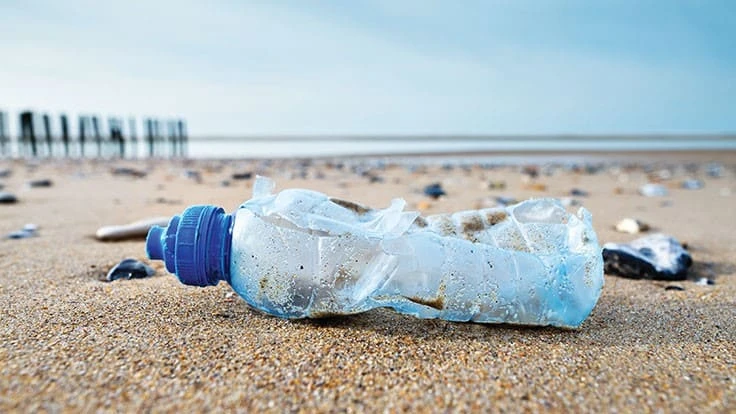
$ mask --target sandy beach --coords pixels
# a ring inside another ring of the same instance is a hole
[[[342,167],[323,161],[71,161],[33,162],[0,160],[0,169],[11,172],[0,184],[19,199],[15,204],[0,204],[0,379],[0,412],[70,411],[302,411],[367,411],[596,412],[732,412],[736,410],[736,153],[730,152],[610,154],[590,156],[590,164],[564,165],[564,155],[554,154],[555,166],[544,164],[545,153],[530,157],[541,173],[534,180],[525,179],[519,165],[442,165],[441,156],[409,166],[368,158],[346,161]],[[569,197],[572,189],[589,191],[588,197],[573,197],[591,212],[600,242],[626,242],[638,237],[616,232],[612,227],[623,217],[637,218],[687,244],[694,261],[690,279],[711,278],[715,285],[628,279],[606,274],[604,292],[592,313],[579,329],[537,328],[421,320],[382,309],[358,315],[316,320],[289,321],[266,315],[249,308],[225,283],[206,289],[183,286],[160,263],[146,259],[143,241],[101,242],[93,238],[98,227],[179,213],[190,204],[217,204],[230,211],[250,197],[253,179],[233,179],[233,173],[264,174],[276,180],[278,190],[294,187],[308,188],[375,207],[387,207],[392,198],[403,197],[411,208],[429,214],[489,207],[496,197]],[[158,274],[146,279],[102,281],[109,268],[128,256],[155,266]],[[670,191],[665,197],[646,197],[637,193],[640,185],[657,180]],[[38,236],[10,241],[4,236],[31,222],[38,226]],[[435,201],[422,194],[424,185],[440,182],[448,195]],[[128,167],[146,173],[145,177],[111,174],[114,167]],[[686,177],[702,180],[704,188],[691,191],[680,187]],[[710,161],[724,166],[718,179],[705,172]],[[31,188],[26,184],[33,179],[51,179],[49,188]],[[488,189],[490,181],[505,183],[505,189]]]

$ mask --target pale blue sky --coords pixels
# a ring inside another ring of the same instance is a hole
[[[5,0],[0,3],[0,107],[14,111],[25,108],[69,113],[94,112],[104,115],[134,115],[186,116],[192,135],[297,134],[409,134],[716,133],[736,130],[736,1],[546,1],[319,0],[267,1],[77,1]]]

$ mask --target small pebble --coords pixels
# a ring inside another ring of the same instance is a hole
[[[618,222],[615,226],[616,231],[623,233],[636,234],[647,231],[651,228],[649,225],[639,220],[631,218],[624,218]]]
[[[535,182],[526,185],[525,188],[529,190],[543,192],[547,190],[547,186],[546,185],[542,183]]]
[[[16,196],[11,193],[5,192],[0,191],[0,204],[12,204],[17,202],[18,201]]]
[[[112,169],[111,172],[112,175],[116,175],[129,176],[137,178],[143,178],[148,174],[144,171],[143,171],[127,167],[118,167]]]
[[[506,188],[506,182],[504,181],[490,181],[487,186],[488,189],[493,190],[502,190]]]
[[[570,195],[572,196],[579,197],[585,197],[589,196],[589,192],[581,189],[580,189],[575,188],[570,191]]]
[[[668,190],[664,186],[660,184],[649,183],[640,187],[639,192],[643,195],[649,197],[653,197],[668,196]]]
[[[704,277],[701,277],[695,281],[695,284],[701,286],[715,285],[715,281],[712,279]]]
[[[7,235],[7,239],[22,239],[37,236],[38,226],[34,224],[30,223],[24,226],[21,230],[12,232]]]
[[[670,291],[682,291],[686,290],[682,287],[677,285],[669,285],[665,287],[665,290]]]
[[[32,188],[50,187],[54,184],[53,183],[50,179],[39,179],[35,180],[32,180],[27,183],[28,186]]]
[[[730,188],[726,187],[720,189],[719,194],[724,197],[728,197],[731,196],[732,192]]]
[[[424,194],[434,199],[437,199],[442,196],[445,196],[446,194],[440,183],[435,183],[428,185],[423,190]]]
[[[201,173],[199,171],[195,170],[185,170],[182,175],[186,178],[191,179],[198,183],[201,183],[202,181]]]
[[[716,163],[711,163],[706,166],[706,173],[711,177],[716,178],[720,178],[722,175],[723,168],[720,164]]]
[[[11,176],[12,174],[12,170],[8,169],[0,169],[0,178],[7,178]]]
[[[564,207],[570,207],[577,206],[581,205],[580,201],[576,199],[569,197],[563,197],[559,199],[561,203]]]
[[[684,180],[681,185],[682,189],[694,190],[701,189],[704,187],[704,183],[702,181],[695,179],[687,179],[689,180]]]
[[[494,198],[496,202],[497,203],[501,206],[506,206],[517,203],[517,201],[515,198],[508,196],[498,196]]]
[[[423,201],[418,202],[416,207],[418,210],[423,212],[431,208],[432,206],[433,205],[429,202],[425,200],[421,200]]]
[[[136,278],[145,278],[155,274],[155,270],[149,266],[135,259],[128,258],[120,262],[109,271],[106,277],[106,281],[111,282],[120,279],[130,280]]]
[[[253,174],[252,172],[243,172],[239,173],[233,173],[230,177],[234,180],[248,180],[252,178]]]

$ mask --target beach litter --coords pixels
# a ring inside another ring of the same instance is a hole
[[[640,187],[639,190],[640,194],[649,197],[656,197],[667,196],[668,192],[667,188],[660,184],[649,183]]]
[[[658,233],[640,238],[628,243],[606,243],[603,247],[604,268],[606,273],[634,279],[675,280],[685,280],[687,272],[693,262],[690,255],[677,240],[670,236]]]
[[[141,220],[122,225],[110,225],[101,227],[97,230],[95,235],[98,240],[103,241],[116,241],[134,239],[141,239],[145,238],[150,228],[156,225],[166,225],[169,221],[170,217],[164,216],[160,216]]]
[[[225,281],[252,307],[268,314],[286,318],[312,318],[359,313],[382,307],[421,318],[437,318],[453,321],[577,327],[586,319],[598,300],[603,284],[603,260],[590,215],[583,207],[575,214],[568,213],[555,199],[530,200],[504,208],[492,208],[423,217],[416,211],[404,211],[406,201],[395,198],[386,209],[375,209],[306,189],[288,189],[274,194],[275,182],[258,176],[253,187],[253,196],[231,215],[216,206],[197,205],[172,218],[167,227],[152,226],[147,238],[146,249],[149,258],[164,261],[166,268],[184,284],[205,287]]]
[[[445,196],[446,194],[440,183],[433,183],[424,187],[423,192],[426,195],[434,199],[437,199],[442,196]]]
[[[121,279],[128,280],[138,278],[144,278],[152,276],[156,273],[155,269],[138,260],[129,258],[123,260],[112,268],[110,270],[107,274],[105,280],[109,282]]]
[[[21,230],[12,232],[7,235],[7,239],[21,239],[38,236],[37,235],[38,226],[31,223],[27,223]]]
[[[8,192],[0,191],[0,204],[12,204],[17,203],[18,199],[17,198],[14,194]]]
[[[615,226],[615,230],[622,233],[635,234],[648,231],[651,227],[647,224],[637,219],[631,218],[624,218],[618,222]]]

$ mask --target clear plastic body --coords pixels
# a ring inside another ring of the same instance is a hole
[[[403,212],[405,201],[397,199],[386,209],[376,210],[307,190],[287,190],[271,195],[273,183],[259,176],[254,189],[254,196],[236,211],[233,226],[229,283],[250,305],[267,313],[290,318],[316,317],[359,313],[377,307],[386,307],[422,318],[440,318],[445,320],[576,327],[589,315],[600,294],[603,283],[603,266],[600,248],[587,211],[581,208],[576,216],[568,212],[554,199],[530,200],[513,206],[422,217],[417,212]]]

